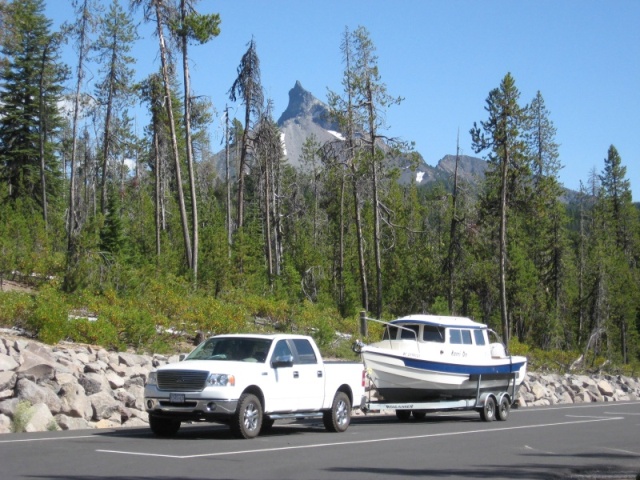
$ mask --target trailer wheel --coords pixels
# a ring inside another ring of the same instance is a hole
[[[240,397],[236,411],[234,414],[230,424],[231,432],[238,438],[243,438],[248,439],[255,438],[259,433],[261,428],[263,415],[261,403],[257,397],[253,394],[245,393]]]
[[[484,404],[480,412],[481,419],[486,422],[490,422],[495,420],[496,412],[496,404],[495,400],[493,396],[488,396],[485,400]]]
[[[336,393],[333,401],[331,410],[325,411],[323,413],[323,422],[327,431],[340,433],[346,431],[350,423],[351,415],[351,404],[348,395],[340,391]]]
[[[417,420],[424,420],[426,416],[426,412],[422,410],[413,410],[412,412],[412,416]]]
[[[397,418],[401,421],[408,421],[411,415],[411,410],[397,409],[395,412]]]
[[[178,431],[180,429],[181,423],[180,421],[166,418],[159,417],[151,414],[149,416],[149,425],[153,433],[158,436],[163,437],[170,437],[175,435]]]
[[[496,419],[500,421],[506,421],[509,415],[510,409],[510,402],[508,396],[504,395],[501,399],[499,403],[498,407],[496,411]]]

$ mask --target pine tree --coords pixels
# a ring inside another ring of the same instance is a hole
[[[522,124],[525,120],[525,110],[518,104],[520,93],[511,74],[507,73],[501,82],[500,87],[492,90],[487,98],[485,109],[490,117],[478,126],[475,122],[471,132],[473,148],[476,154],[489,149],[488,159],[489,165],[487,184],[488,189],[485,193],[485,199],[488,208],[498,219],[500,308],[502,325],[502,332],[505,343],[509,343],[511,328],[507,301],[507,266],[508,262],[507,239],[508,218],[510,210],[517,201],[516,194],[524,184],[529,175],[521,133]]]
[[[107,167],[114,149],[121,141],[116,134],[114,126],[122,112],[132,101],[133,86],[132,81],[134,74],[132,66],[134,59],[129,55],[133,42],[137,37],[134,24],[121,8],[118,0],[113,0],[107,14],[101,19],[99,35],[93,48],[96,53],[95,59],[101,67],[102,80],[96,85],[96,96],[104,111],[104,128],[102,144],[101,189],[101,210],[104,215],[107,207],[106,203],[108,171]]]
[[[59,198],[61,185],[61,169],[56,154],[55,136],[62,123],[57,105],[68,71],[59,59],[60,35],[50,32],[51,21],[44,16],[44,0],[17,0],[6,6],[4,21],[5,33],[1,52],[7,58],[0,74],[0,103],[3,112],[0,116],[0,177],[9,185],[8,197],[14,201],[20,198],[28,200],[35,198],[42,212],[45,223],[48,224],[47,211],[49,200]]]

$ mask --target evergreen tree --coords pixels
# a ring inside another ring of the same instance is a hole
[[[241,100],[245,107],[245,115],[241,148],[240,161],[238,171],[237,227],[242,229],[244,221],[245,176],[247,168],[248,156],[252,140],[249,134],[252,127],[252,117],[259,117],[264,101],[263,89],[261,83],[260,63],[255,40],[252,38],[248,45],[247,51],[243,54],[240,64],[237,69],[238,76],[229,90],[229,97],[231,101]]]
[[[475,122],[471,132],[473,149],[477,153],[489,150],[487,158],[489,165],[485,200],[489,213],[498,219],[498,236],[499,252],[498,256],[499,268],[500,306],[503,340],[508,344],[511,332],[511,323],[508,310],[507,287],[507,269],[508,265],[507,234],[509,212],[517,202],[517,195],[526,185],[529,175],[528,165],[525,160],[525,152],[521,134],[522,125],[525,120],[525,110],[518,104],[520,93],[511,74],[507,73],[501,82],[500,87],[492,90],[487,98],[485,109],[490,117],[478,126]]]
[[[50,32],[51,21],[44,16],[44,0],[16,0],[6,6],[4,20],[5,34],[2,39],[1,52],[7,58],[0,74],[0,103],[3,113],[0,117],[0,176],[8,185],[8,197],[14,201],[20,198],[36,200],[47,224],[47,207],[50,199],[60,198],[61,170],[56,154],[55,136],[62,123],[57,105],[68,71],[59,59],[60,36]]]

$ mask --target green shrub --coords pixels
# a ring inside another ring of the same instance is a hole
[[[30,316],[27,320],[27,328],[33,331],[37,336],[40,341],[49,344],[55,344],[67,337],[68,331],[68,323],[69,307],[66,303],[63,295],[53,287],[45,287],[35,298],[35,306]]]
[[[34,295],[20,292],[0,292],[0,325],[6,327],[17,327],[26,328],[34,306]]]
[[[11,428],[11,433],[20,433],[25,432],[27,426],[33,415],[33,410],[32,405],[29,401],[25,400],[18,401],[18,403],[13,413]]]

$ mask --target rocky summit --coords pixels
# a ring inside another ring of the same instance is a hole
[[[143,402],[144,385],[149,373],[158,366],[178,360],[178,356],[142,355],[131,352],[111,352],[99,347],[64,343],[53,346],[46,345],[25,337],[17,336],[13,330],[0,329],[0,433],[19,431],[34,432],[52,430],[133,427],[147,426],[148,421]],[[640,401],[640,379],[621,376],[601,375],[566,375],[529,373],[519,392],[517,404],[522,407],[573,403],[631,401]]]

